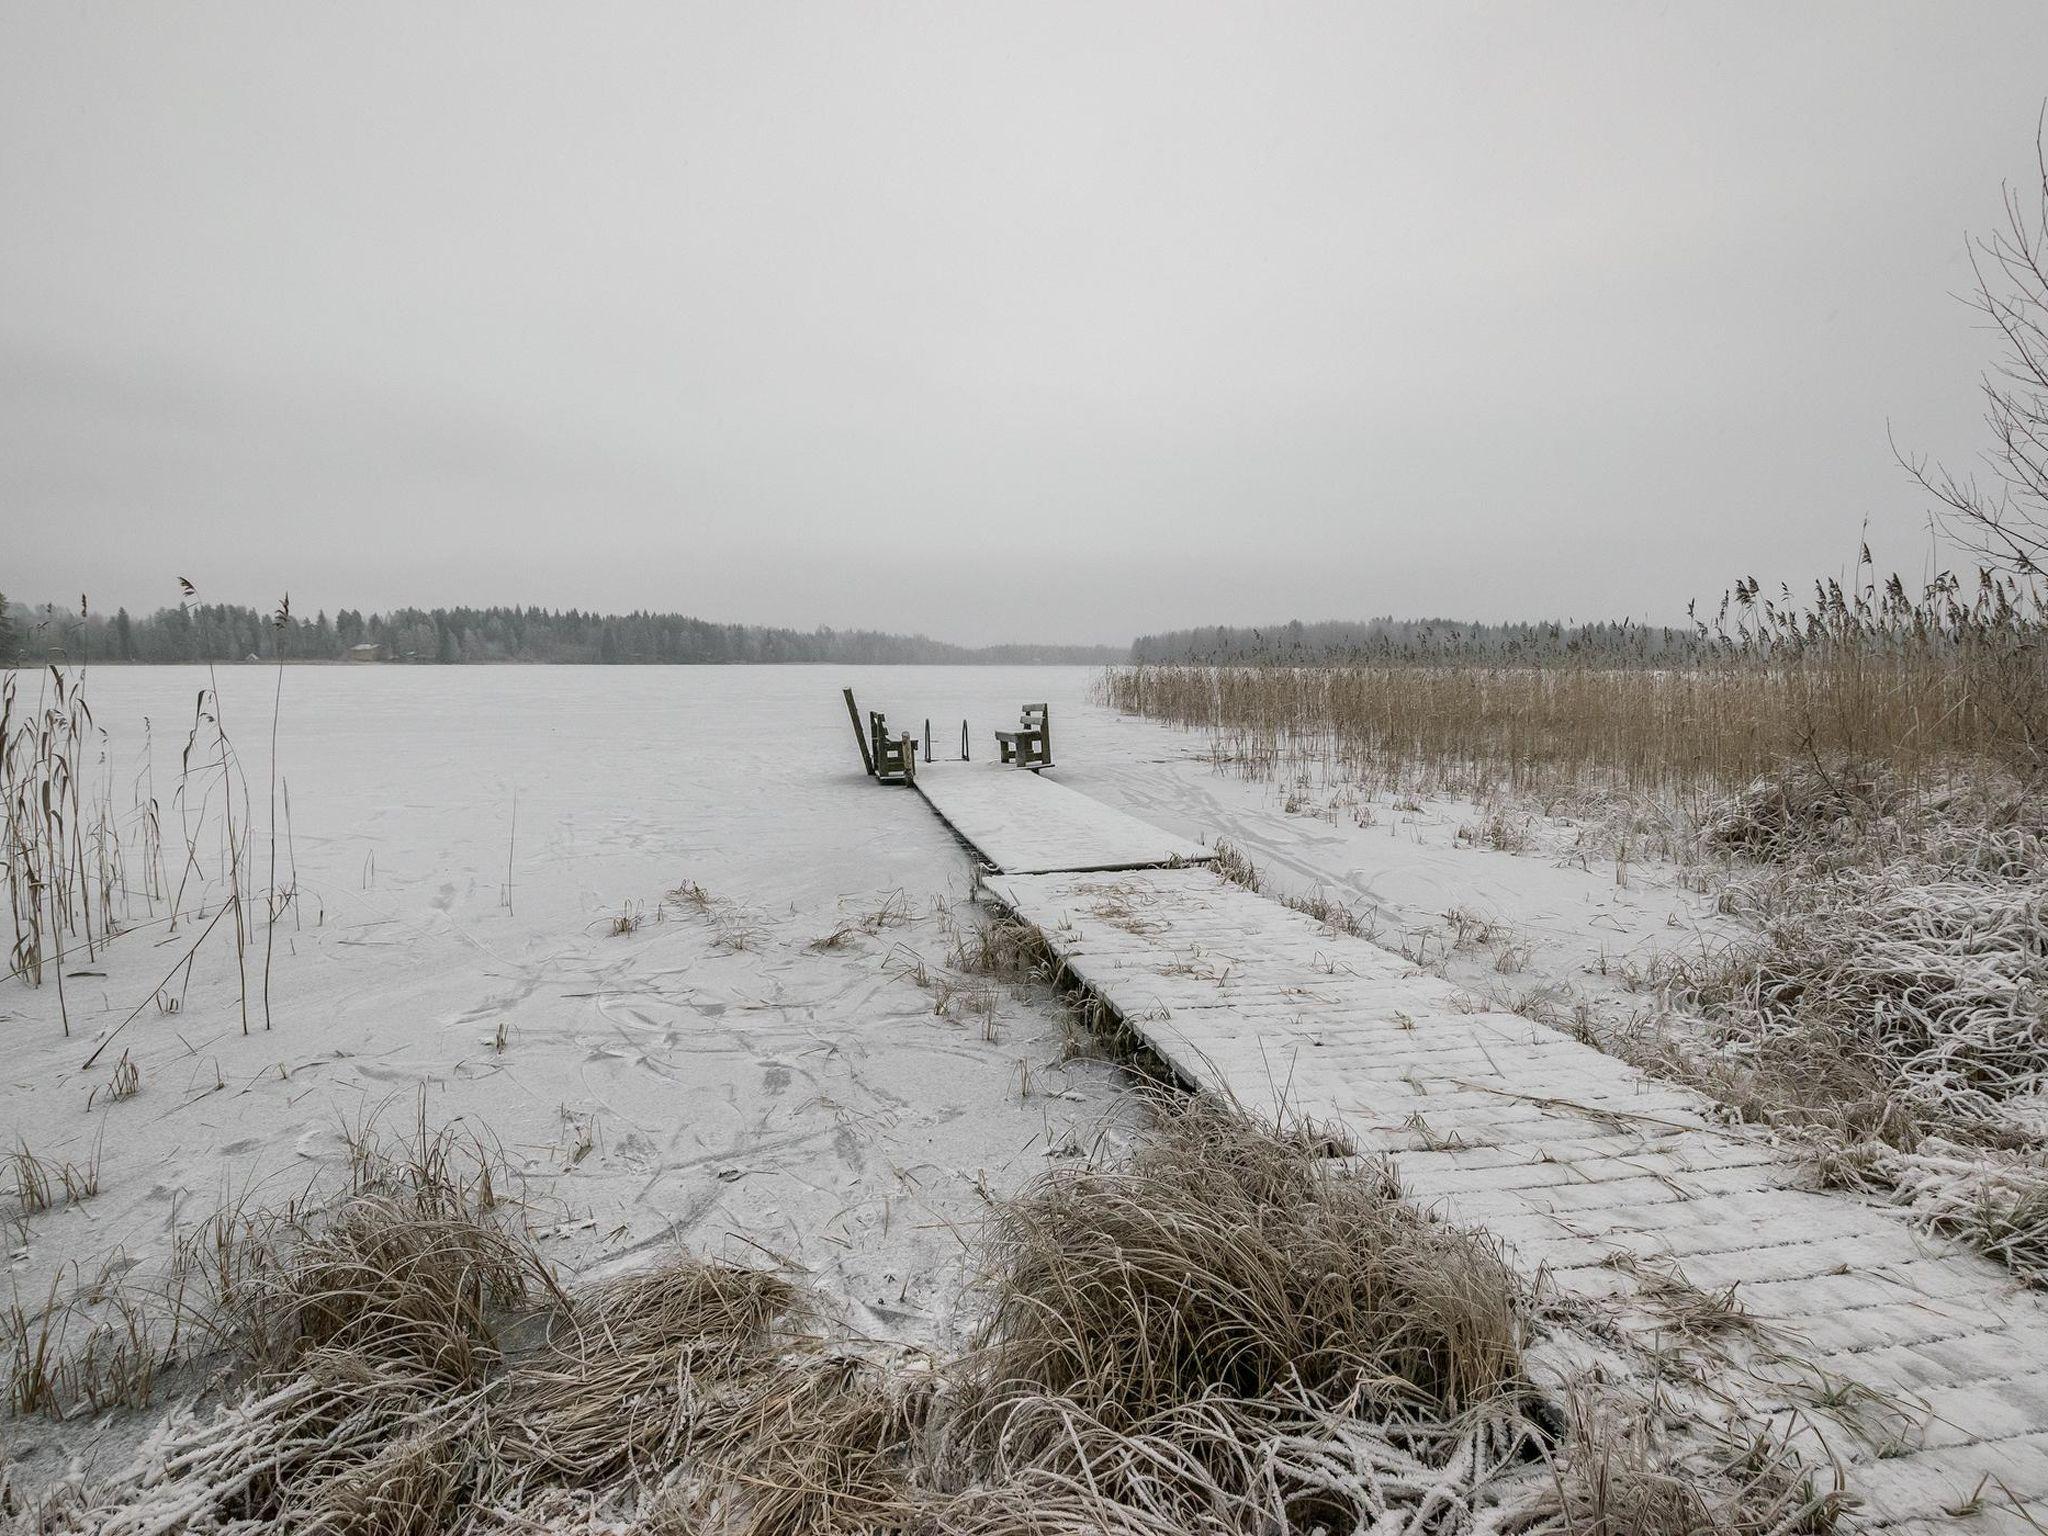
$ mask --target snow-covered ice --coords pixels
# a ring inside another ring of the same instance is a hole
[[[29,1148],[50,1167],[99,1159],[100,1193],[32,1217],[7,1256],[13,1292],[30,1310],[115,1263],[142,1278],[162,1264],[175,1234],[236,1198],[279,1203],[337,1174],[345,1126],[377,1114],[401,1131],[417,1112],[493,1136],[525,1174],[552,1253],[569,1272],[602,1271],[673,1243],[734,1258],[785,1260],[845,1307],[850,1327],[875,1337],[939,1344],[951,1338],[963,1255],[990,1196],[1011,1190],[1092,1134],[1126,1085],[1102,1060],[1063,1060],[1064,1027],[1050,999],[997,988],[993,1024],[940,1013],[915,964],[940,965],[971,885],[966,854],[916,795],[874,786],[862,773],[839,688],[898,719],[972,720],[983,738],[1029,697],[1077,713],[1089,679],[1082,669],[532,668],[298,667],[285,671],[277,758],[290,797],[290,845],[279,853],[281,885],[295,865],[300,900],[278,923],[270,1028],[243,1033],[231,922],[206,939],[174,1014],[148,1005],[88,1070],[102,1035],[141,1004],[199,930],[138,923],[91,962],[67,957],[70,1038],[61,1033],[55,986],[0,985],[0,1143]],[[169,841],[178,839],[170,791],[203,669],[101,668],[86,681],[123,806],[142,768],[146,718]],[[257,840],[265,838],[272,670],[220,669],[224,721],[249,777]],[[105,1087],[124,1050],[140,1072],[140,1093],[111,1103]],[[30,1459],[49,1429],[24,1420],[8,1425],[9,1451]],[[663,901],[689,882],[709,899]]]

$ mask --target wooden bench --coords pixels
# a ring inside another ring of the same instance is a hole
[[[1053,765],[1050,743],[1049,706],[1044,703],[1023,705],[1018,729],[1014,731],[997,731],[996,737],[1003,764],[1013,763],[1036,771]]]
[[[869,711],[869,733],[871,748],[872,772],[879,781],[897,783],[913,783],[916,775],[917,743],[907,730],[893,740],[889,735],[884,714],[880,712]]]

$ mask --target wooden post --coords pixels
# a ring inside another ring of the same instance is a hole
[[[876,777],[876,767],[860,718],[852,690],[849,686],[842,691],[855,733],[865,771],[869,777]]]
[[[907,730],[901,734],[900,745],[903,758],[905,782],[914,782],[916,771],[917,743]]]

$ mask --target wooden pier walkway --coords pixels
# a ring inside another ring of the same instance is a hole
[[[920,766],[914,783],[935,811],[986,863],[1001,872],[1110,871],[1208,862],[1214,851],[1192,840],[1176,837],[1035,773],[993,763],[937,763]]]
[[[1489,1007],[1395,954],[1221,879],[1176,839],[1034,775],[1012,769],[918,777],[934,808],[998,871],[982,879],[989,896],[1042,931],[1070,977],[1090,990],[1192,1085],[1229,1095],[1257,1114],[1304,1117],[1342,1132],[1357,1153],[1392,1157],[1406,1197],[1501,1239],[1518,1269],[1599,1326],[1560,1332],[1531,1358],[1556,1383],[1588,1368],[1661,1376],[1676,1344],[1673,1298],[1731,1293],[1751,1319],[1667,1391],[1741,1431],[1767,1427],[1790,1440],[1822,1477],[1833,1462],[1859,1504],[1845,1528],[1899,1533],[2048,1531],[2048,1305],[1984,1259],[1913,1229],[1896,1208],[1845,1193],[1817,1193],[1762,1135],[1724,1125],[1709,1102],[1536,1021]]]

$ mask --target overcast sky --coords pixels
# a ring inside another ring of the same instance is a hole
[[[954,639],[1112,640],[1174,625],[1376,615],[1672,618],[1734,577],[1838,570],[1868,515],[1879,550],[1919,573],[1926,508],[1890,460],[1886,437],[1960,457],[1979,446],[1974,385],[1990,345],[1962,305],[1965,232],[1997,218],[2000,182],[2025,176],[2048,79],[2048,4],[1189,5],[552,4],[0,3],[0,586],[14,597],[159,607],[185,574],[209,597],[297,608],[511,602],[926,631]]]

